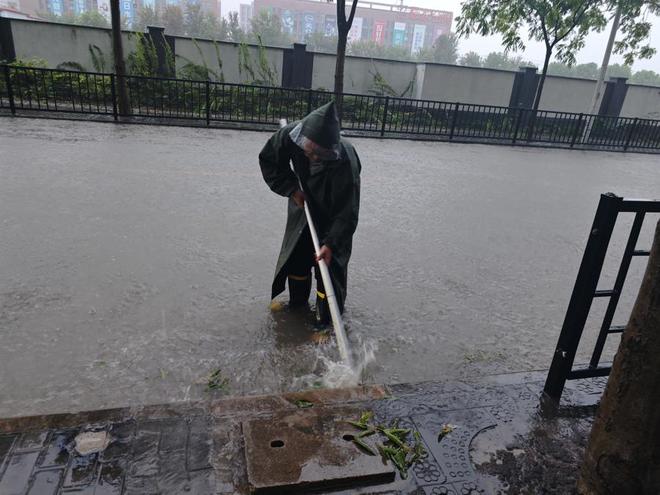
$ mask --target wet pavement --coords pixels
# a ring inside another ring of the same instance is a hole
[[[278,486],[278,493],[293,493],[286,480],[310,479],[310,464],[327,473],[353,475],[337,494],[490,495],[500,493],[539,493],[565,495],[572,492],[595,410],[594,406],[603,392],[604,379],[589,379],[569,383],[560,407],[553,407],[539,400],[543,377],[542,372],[493,376],[476,383],[454,382],[429,382],[387,387],[373,386],[274,396],[258,396],[85,413],[0,420],[0,493],[53,495],[66,493],[113,494],[244,494],[259,488]],[[410,468],[405,479],[397,470],[393,482],[372,475],[376,472],[392,477],[392,467],[374,456],[366,463],[353,443],[338,437],[344,430],[326,429],[329,420],[357,419],[363,411],[373,411],[375,424],[389,424],[396,420],[400,426],[419,434],[427,455]],[[111,442],[104,448],[81,456],[76,450],[76,436],[89,431],[107,433]],[[278,469],[280,452],[291,441],[301,452],[292,457],[308,459],[305,465],[294,461],[283,464],[289,478]],[[249,467],[250,458],[262,463],[259,473]],[[439,433],[448,422],[454,429],[439,439]],[[270,435],[283,441],[268,444]],[[320,493],[326,493],[325,484],[320,484]],[[302,399],[308,407],[299,409]]]
[[[219,367],[229,380],[228,394],[276,393],[308,387],[323,373],[326,351],[308,342],[309,315],[269,311],[270,284],[285,224],[286,202],[266,189],[255,159],[268,134],[257,132],[0,118],[0,146],[0,417],[27,415],[196,400],[208,397],[204,378]],[[353,347],[375,349],[375,359],[366,370],[365,381],[373,383],[411,382],[548,368],[600,192],[612,191],[628,197],[657,197],[660,190],[657,156],[370,139],[353,139],[363,164],[361,215],[350,268],[346,324]],[[634,259],[614,324],[624,324],[644,267]],[[623,230],[633,219],[626,217],[616,233],[601,287],[612,285],[618,256],[623,252]],[[604,305],[597,301],[577,361],[585,361]],[[650,242],[650,228],[640,235],[640,249]]]

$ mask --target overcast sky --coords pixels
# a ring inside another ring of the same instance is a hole
[[[587,39],[585,47],[577,56],[577,63],[597,62],[600,66],[609,33],[609,27],[601,33],[593,33]],[[468,38],[459,40],[459,52],[463,54],[469,51],[474,51],[482,55],[486,55],[492,51],[501,51],[501,40],[497,37],[481,37],[473,35]],[[408,5],[452,11],[456,18],[460,13],[461,0],[405,0],[404,4]],[[542,43],[528,42],[526,52],[517,52],[525,58],[541,66],[543,61],[545,51]],[[632,70],[650,69],[660,73],[660,54],[656,54],[652,59],[636,61]],[[660,49],[660,19],[652,18],[653,26],[651,36],[651,45]],[[221,0],[222,11],[223,15],[232,10],[237,11],[240,3],[245,3],[247,0]],[[613,55],[609,63],[622,63],[621,57]],[[452,32],[456,26],[452,25]]]

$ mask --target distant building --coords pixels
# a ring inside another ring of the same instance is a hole
[[[74,14],[78,15],[88,11],[99,11],[110,23],[110,0],[0,0],[0,2],[12,2],[21,4],[21,9],[29,14],[50,13],[56,15]],[[201,5],[203,11],[220,17],[220,0],[119,0],[120,12],[121,16],[127,20],[129,25],[136,20],[139,10],[144,7],[149,7],[159,11],[170,5],[176,5],[184,9],[187,3],[197,3]]]
[[[250,31],[251,24],[250,22],[252,18],[252,4],[248,3],[241,3],[239,13],[239,21],[241,29],[246,32]]]
[[[453,12],[408,6],[401,4],[397,5],[377,2],[361,1],[358,5],[349,38],[349,42],[361,40],[370,40],[378,44],[389,46],[401,46],[415,53],[425,47],[430,47],[439,36],[450,32],[453,16]],[[326,36],[336,36],[336,4],[331,2],[310,0],[254,0],[253,10],[250,14],[257,14],[262,11],[272,12],[280,17],[284,29],[298,41],[304,42],[307,36],[314,33],[321,33]]]

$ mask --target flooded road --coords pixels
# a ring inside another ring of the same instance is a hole
[[[256,156],[269,134],[254,132],[1,118],[0,131],[0,416],[35,414],[207,398],[205,376],[219,368],[228,379],[230,394],[267,393],[308,386],[322,367],[321,352],[308,340],[309,315],[269,311],[270,285],[285,225],[286,201],[270,192],[261,178]],[[458,379],[482,374],[548,368],[600,193],[610,191],[629,197],[660,197],[660,167],[658,156],[366,139],[352,139],[363,163],[361,212],[349,273],[346,325],[354,346],[375,348],[375,361],[367,368],[367,381],[391,383],[433,379]],[[622,216],[599,288],[611,287],[632,217]],[[615,324],[625,323],[646,260],[635,257]],[[606,300],[595,304],[580,361],[586,361]],[[649,246],[653,219],[650,215],[639,242],[640,249]]]

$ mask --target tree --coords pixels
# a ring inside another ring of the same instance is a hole
[[[86,11],[79,15],[77,24],[78,23],[82,25],[105,28],[109,28],[109,24],[106,18],[98,11],[94,10],[95,11]]]
[[[632,71],[630,65],[620,64],[610,64],[607,68],[606,77],[623,77],[628,78],[632,77]]]
[[[580,77],[585,78],[594,79],[597,77],[599,68],[595,62],[590,62],[592,63],[579,64],[572,67],[573,72],[576,77]]]
[[[119,0],[110,0],[112,35],[113,52],[116,78],[118,83],[118,99],[119,113],[125,116],[130,114],[130,104],[126,84],[126,69],[123,52],[121,33],[121,21],[119,5]]]
[[[229,12],[228,17],[229,18],[228,25],[228,39],[235,42],[241,42],[244,40],[245,34],[240,26],[239,17],[237,12]]]
[[[336,51],[337,45],[337,36],[326,36],[325,33],[319,32],[314,32],[306,37],[305,41],[309,50],[318,52],[333,53],[333,55]],[[349,53],[351,47],[348,47]]]
[[[447,35],[444,34],[439,36],[435,41],[430,49],[420,51],[417,58],[420,60],[431,60],[434,62],[449,64],[456,64],[458,57],[458,38],[455,34],[451,33]]]
[[[471,51],[462,56],[459,61],[460,65],[468,66],[473,67],[482,67],[483,63],[482,57],[478,53]]]
[[[634,73],[632,77],[630,78],[630,82],[640,84],[653,85],[660,86],[660,74],[650,70],[641,70]]]
[[[584,45],[587,34],[593,30],[603,30],[607,21],[601,10],[601,3],[605,0],[506,0],[495,2],[488,0],[467,0],[462,4],[461,15],[457,20],[458,32],[466,36],[473,32],[483,35],[501,34],[505,51],[525,50],[523,35],[527,33],[528,39],[543,42],[545,46],[545,54],[543,67],[539,81],[534,102],[534,110],[538,109],[549,64],[553,53],[558,60],[573,66],[575,62],[575,55]]]
[[[522,66],[534,66],[534,64],[530,62],[525,62],[521,56],[513,57],[509,57],[506,53],[498,52],[490,52],[483,62],[483,67],[495,69],[508,70],[517,70]]]
[[[660,259],[660,222],[658,222],[645,274],[628,323],[623,333],[606,388],[593,425],[578,483],[578,492],[583,495],[615,494],[620,495],[655,494],[660,493],[660,351]]]
[[[291,44],[291,40],[288,34],[283,31],[281,19],[278,15],[263,10],[251,19],[251,33],[254,40],[259,36],[265,45],[274,46],[287,46]]]
[[[205,29],[206,19],[206,15],[202,8],[201,4],[196,2],[187,2],[184,4],[183,19],[183,29],[186,35],[193,37],[199,37]]]
[[[134,28],[140,32],[144,32],[148,26],[154,26],[159,25],[160,21],[159,17],[153,7],[149,6],[143,6],[138,10],[135,22],[134,23]]]
[[[380,58],[398,60],[413,60],[414,57],[411,55],[409,50],[400,46],[388,46],[380,44],[370,40],[358,40],[353,42],[347,47],[347,51],[350,55],[374,58]]]
[[[178,5],[167,5],[163,11],[161,20],[166,32],[173,35],[185,35],[183,13],[181,9]]]
[[[334,89],[338,111],[341,119],[342,100],[344,77],[344,70],[345,58],[348,34],[351,29],[357,6],[359,0],[353,0],[348,18],[346,16],[346,0],[337,0],[337,26],[338,36],[336,56],[335,77]]]
[[[599,66],[595,63],[577,64],[579,65],[571,66],[560,62],[553,62],[549,64],[548,70],[548,74],[552,75],[582,78],[595,79],[598,75]]]

